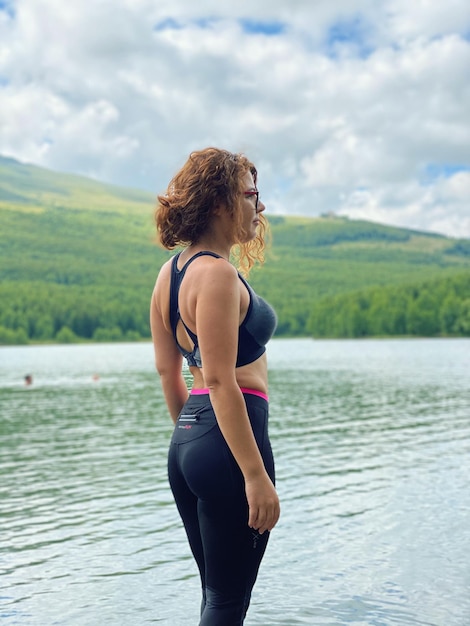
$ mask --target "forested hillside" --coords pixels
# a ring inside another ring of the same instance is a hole
[[[26,343],[31,341],[136,340],[149,337],[148,311],[149,299],[159,266],[172,255],[156,246],[153,222],[154,197],[149,193],[105,185],[85,178],[57,173],[0,157],[0,343]],[[271,216],[272,243],[263,268],[254,270],[250,278],[254,287],[275,306],[279,317],[278,335],[311,335],[321,337],[348,337],[375,335],[470,335],[470,241],[332,216],[320,218],[302,218]]]

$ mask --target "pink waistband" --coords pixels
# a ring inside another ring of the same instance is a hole
[[[249,388],[241,387],[240,389],[244,394],[248,394],[257,396],[262,398],[268,401],[268,395],[261,391]],[[205,395],[210,393],[209,388],[201,388],[199,389],[192,389],[190,393],[192,395]]]

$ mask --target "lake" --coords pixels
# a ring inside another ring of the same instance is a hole
[[[469,626],[470,617],[470,339],[332,341],[275,339],[269,345],[271,422],[270,432],[276,459],[278,490],[282,506],[281,521],[273,531],[245,625]],[[166,452],[172,429],[154,368],[151,343],[0,347],[0,626],[92,626],[197,625],[199,604],[199,580],[166,479]],[[33,385],[25,386],[23,376],[33,374]]]

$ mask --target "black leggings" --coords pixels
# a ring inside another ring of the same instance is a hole
[[[243,624],[258,571],[269,537],[269,531],[260,535],[248,526],[248,507],[245,493],[243,476],[218,426],[208,394],[200,395],[191,395],[182,410],[175,427],[169,451],[168,466],[170,485],[187,534],[190,546],[198,566],[201,578],[203,595],[200,626],[239,626]],[[268,403],[264,398],[248,393],[243,393],[254,434],[268,473],[274,483],[274,462],[268,434]]]

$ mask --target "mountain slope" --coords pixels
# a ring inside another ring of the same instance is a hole
[[[87,338],[134,338],[148,336],[148,302],[158,269],[171,254],[156,246],[153,219],[155,199],[150,193],[107,185],[82,177],[59,173],[0,157],[0,326],[7,330],[4,341],[35,339],[44,340],[77,336]],[[299,334],[316,331],[308,325],[314,310],[322,299],[372,289],[418,285],[424,282],[448,280],[470,271],[470,241],[449,239],[443,236],[338,217],[304,218],[271,216],[272,241],[264,268],[254,270],[250,278],[255,288],[274,304],[279,314],[281,334]]]

